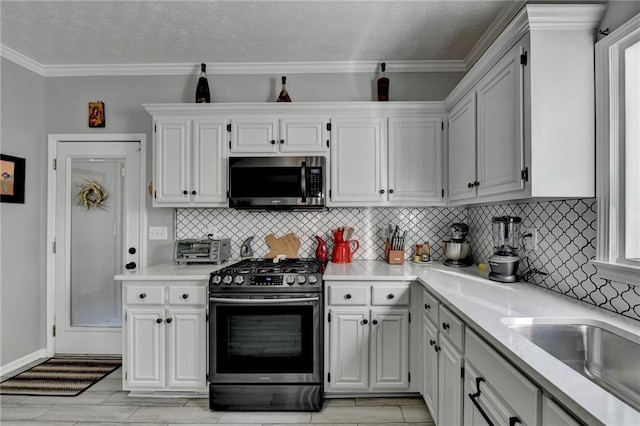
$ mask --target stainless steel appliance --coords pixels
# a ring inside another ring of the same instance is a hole
[[[316,210],[325,208],[325,184],[326,180],[325,157],[319,156],[297,157],[230,157],[229,162],[229,206],[239,209],[272,210]]]
[[[238,263],[212,273],[209,282],[209,360],[210,408],[216,410],[274,410],[319,411],[323,403],[323,335],[322,318],[323,300],[321,262],[316,259],[288,259],[275,263],[270,259],[246,259]]]
[[[469,232],[469,226],[463,223],[455,223],[450,226],[449,237],[451,239],[443,241],[443,246],[446,258],[444,264],[448,266],[457,267],[464,267],[472,264],[472,260],[469,255],[470,249],[470,244],[465,240]]]
[[[488,260],[491,270],[489,277],[491,280],[508,283],[517,281],[517,273],[519,262],[518,250],[520,237],[520,231],[521,217],[501,216],[492,218],[492,230],[494,249],[494,253]]]
[[[225,238],[223,239],[191,239],[177,240],[174,245],[174,263],[221,263],[231,258],[231,248],[230,239]]]

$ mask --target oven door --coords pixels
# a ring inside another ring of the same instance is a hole
[[[322,306],[320,293],[275,295],[264,294],[216,295],[210,296],[210,320],[209,324],[210,342],[210,382],[216,384],[229,384],[250,383],[257,384],[280,383],[320,383],[322,374],[321,369],[322,349],[321,312]]]

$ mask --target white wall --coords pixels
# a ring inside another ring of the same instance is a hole
[[[1,238],[0,269],[0,367],[42,349],[45,345],[45,283],[46,261],[45,247],[46,241],[46,141],[44,129],[44,78],[21,67],[3,58],[0,63],[1,71],[1,120],[0,153],[26,158],[25,204],[0,203],[0,232]]]

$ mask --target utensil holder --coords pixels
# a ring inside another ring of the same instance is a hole
[[[405,259],[405,250],[391,250],[391,246],[387,243],[385,247],[385,259],[387,263],[395,265],[399,264],[403,264]]]

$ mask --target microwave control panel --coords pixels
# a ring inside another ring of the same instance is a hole
[[[306,182],[307,190],[307,197],[323,197],[323,186],[322,167],[308,167],[307,170]]]

